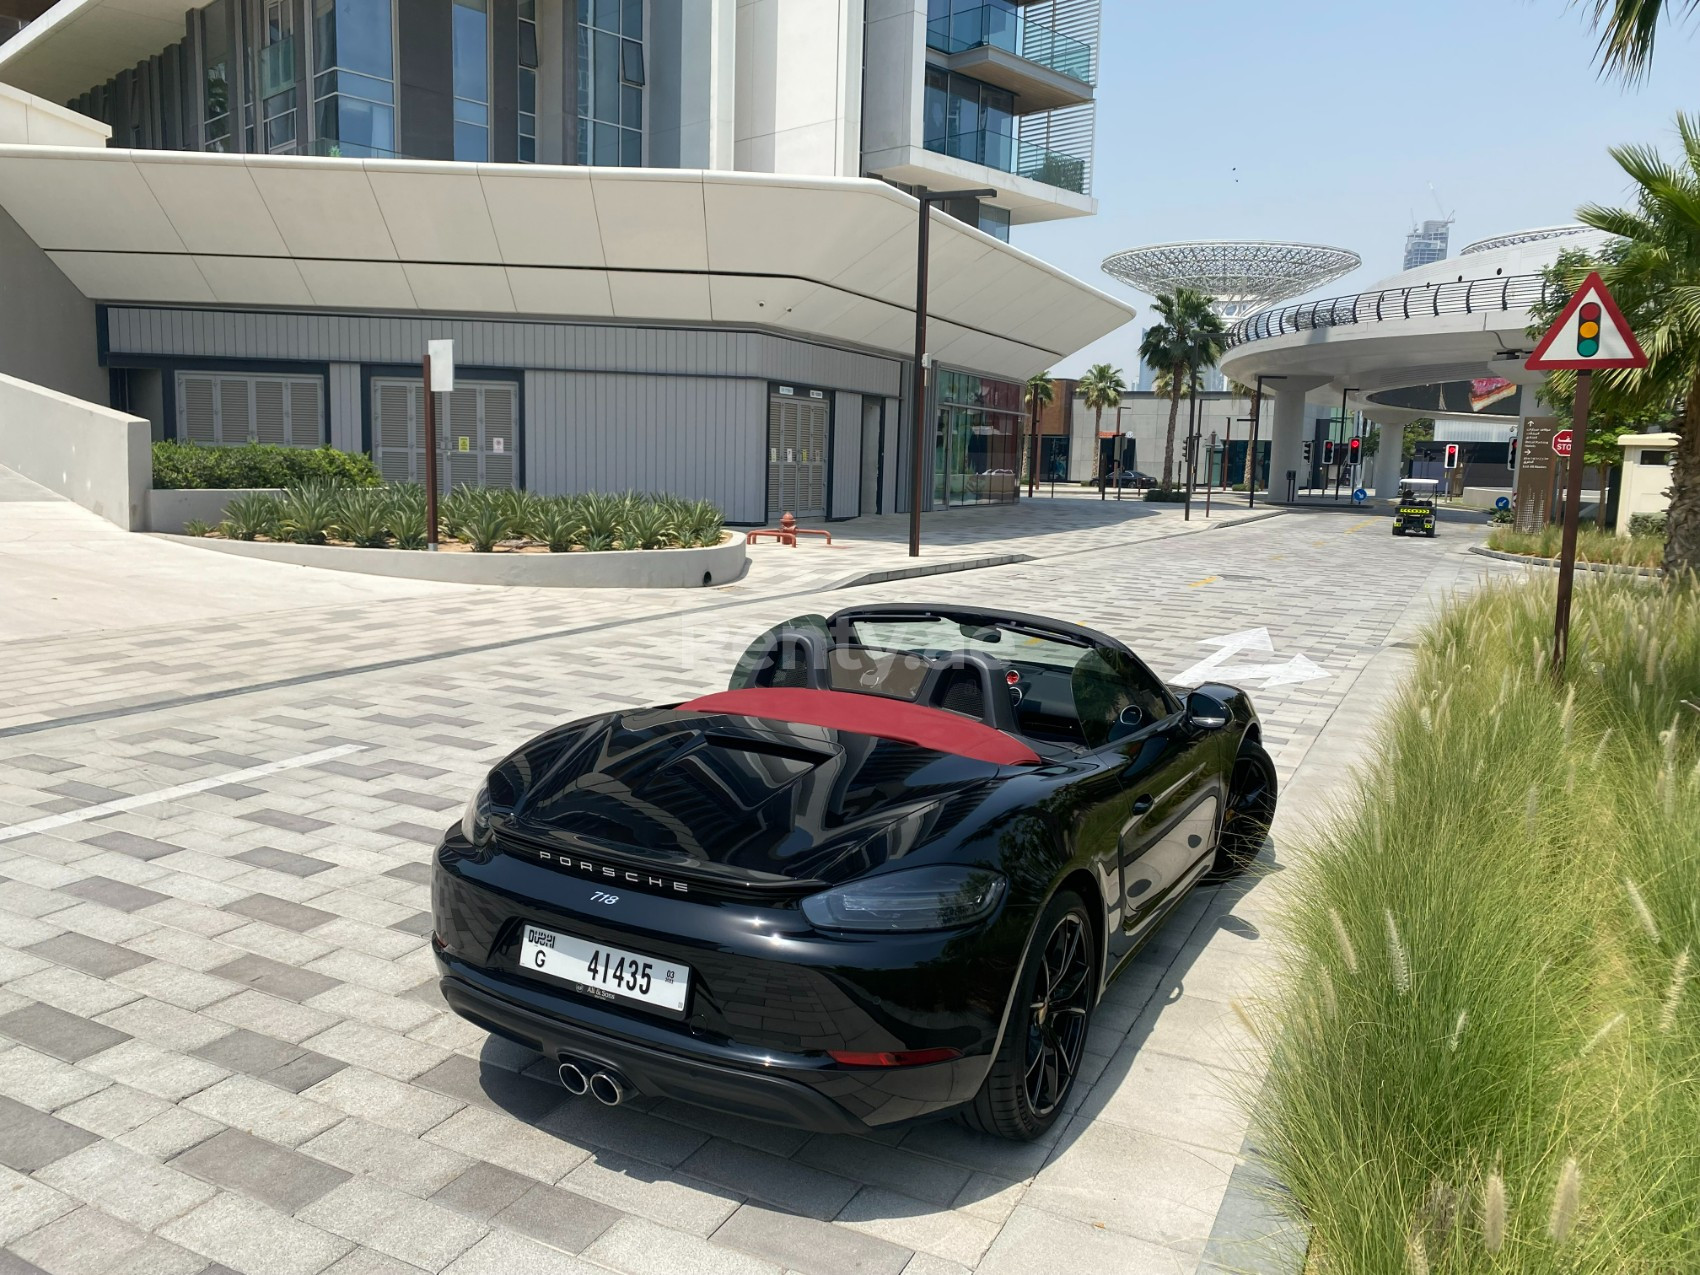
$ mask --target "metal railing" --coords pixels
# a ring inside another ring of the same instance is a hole
[[[1231,327],[1225,345],[1229,349],[1248,342],[1328,327],[1445,315],[1525,310],[1545,299],[1548,283],[1539,273],[1464,280],[1457,280],[1379,290],[1297,304],[1252,314]]]
[[[1092,51],[1089,45],[1008,9],[990,5],[983,5],[931,20],[928,24],[927,42],[930,47],[949,54],[986,46],[996,47],[1089,85],[1092,81]]]
[[[924,138],[925,149],[983,165],[1077,193],[1086,194],[1087,166],[1084,159],[1025,142],[1009,133],[993,129],[952,131],[942,136]]]

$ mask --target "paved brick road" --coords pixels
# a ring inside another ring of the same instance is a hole
[[[1458,526],[1436,541],[1392,541],[1380,520],[1309,513],[1161,540],[1176,525],[1097,526],[1096,548],[1012,566],[814,595],[806,568],[785,565],[726,589],[663,596],[376,588],[364,597],[340,578],[328,603],[291,568],[239,563],[243,597],[208,619],[136,617],[135,626],[85,633],[47,620],[9,641],[0,623],[0,1274],[241,1271],[257,1275],[560,1272],[986,1272],[1190,1272],[1199,1265],[1242,1150],[1245,1121],[1227,1095],[1256,1083],[1258,1063],[1229,1008],[1266,967],[1272,875],[1193,897],[1100,1008],[1072,1116],[1040,1144],[1012,1147],[943,1122],[859,1139],[811,1136],[640,1098],[616,1110],[566,1098],[546,1060],[488,1037],[442,1007],[427,950],[429,848],[488,764],[526,736],[569,715],[716,688],[747,639],[780,618],[868,597],[992,601],[1075,619],[1123,636],[1171,676],[1210,652],[1202,638],[1267,625],[1279,659],[1302,651],[1330,676],[1257,695],[1283,777],[1292,775],[1409,609],[1502,568],[1460,551],[1475,534]]]

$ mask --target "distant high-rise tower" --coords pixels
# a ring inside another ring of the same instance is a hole
[[[1403,269],[1407,270],[1445,259],[1448,254],[1449,231],[1451,219],[1441,220],[1426,220],[1408,233],[1405,247]]]

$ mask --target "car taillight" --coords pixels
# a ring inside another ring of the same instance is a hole
[[[896,1067],[921,1065],[952,1060],[961,1057],[961,1050],[941,1047],[921,1050],[889,1052],[828,1051],[835,1062],[847,1066],[874,1067]]]

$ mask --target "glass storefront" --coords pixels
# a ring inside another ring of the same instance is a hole
[[[933,399],[936,420],[933,465],[933,507],[1012,502],[1017,498],[1024,424],[1021,383],[977,376],[971,373],[940,369],[936,376]]]

